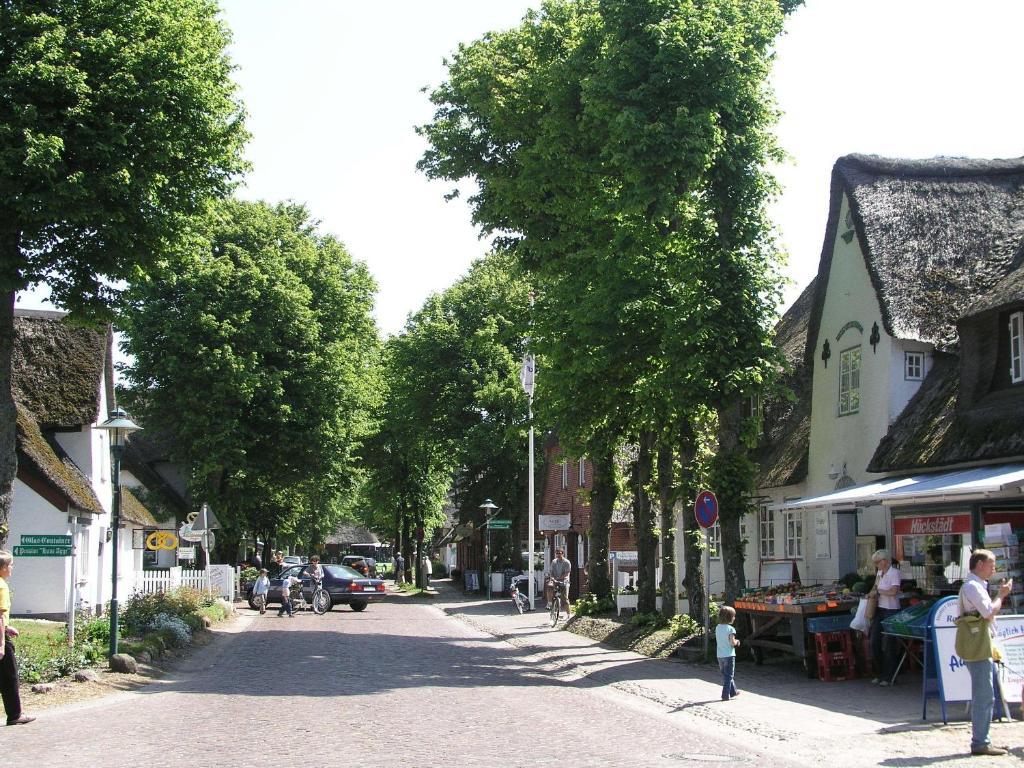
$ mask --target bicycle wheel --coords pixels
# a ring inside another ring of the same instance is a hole
[[[513,599],[513,603],[520,616],[523,612],[523,606],[522,599],[518,596]]]
[[[330,595],[326,590],[320,589],[315,591],[312,598],[312,607],[314,612],[319,615],[326,613],[330,608],[331,600]]]
[[[559,607],[560,609],[560,601],[556,592],[555,598],[552,600],[550,610],[550,619],[551,627],[555,627],[558,622],[560,614]]]

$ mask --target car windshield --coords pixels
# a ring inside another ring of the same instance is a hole
[[[279,578],[284,579],[293,576],[298,577],[304,566],[299,565],[288,568],[282,571]]]
[[[325,570],[333,577],[338,578],[364,578],[362,574],[344,565],[329,564],[324,566]]]

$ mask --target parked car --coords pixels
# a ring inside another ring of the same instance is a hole
[[[345,555],[342,560],[342,564],[355,570],[370,578],[376,578],[376,561],[372,558],[367,557],[360,555]]]
[[[295,555],[287,555],[283,557],[283,562],[287,565],[302,564],[308,562],[308,560],[306,557],[302,557]]]
[[[386,587],[384,581],[368,577],[346,566],[337,564],[322,564],[324,571],[323,586],[330,596],[330,609],[336,605],[347,604],[356,612],[364,610],[370,602],[380,601],[386,594]],[[294,576],[302,580],[302,591],[307,601],[311,601],[313,588],[309,576],[305,574],[309,564],[297,564],[284,569],[279,577],[270,579],[267,604],[281,604],[283,596],[285,579]],[[252,599],[252,584],[246,588],[246,598],[251,608],[256,609]]]

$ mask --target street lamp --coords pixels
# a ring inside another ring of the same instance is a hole
[[[528,594],[530,609],[533,610],[535,606],[535,591],[534,569],[535,547],[534,472],[534,428],[532,406],[535,385],[536,365],[535,357],[530,353],[524,354],[520,378],[522,386],[528,398],[529,442],[528,506]],[[531,306],[533,300],[531,295]]]
[[[487,581],[487,599],[491,600],[491,582],[490,559],[490,527],[489,522],[491,517],[493,517],[500,508],[496,505],[488,498],[480,507],[484,512],[484,522],[487,531],[486,535],[485,554],[485,577]]]
[[[113,552],[112,557],[112,582],[110,624],[110,656],[118,652],[117,628],[118,624],[118,562],[121,497],[120,470],[127,435],[142,428],[133,422],[120,407],[110,412],[108,420],[94,428],[107,431],[110,439],[110,449],[113,460],[112,471],[113,496],[111,530],[112,534],[111,543]]]

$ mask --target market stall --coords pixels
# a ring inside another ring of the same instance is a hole
[[[817,586],[807,587],[795,583],[758,590],[749,591],[733,603],[737,613],[749,616],[752,632],[742,640],[751,650],[757,664],[763,663],[765,649],[779,650],[802,659],[805,671],[810,678],[818,674],[818,649],[812,634],[837,632],[848,629],[852,609],[856,607],[858,596],[843,593],[838,589]]]

